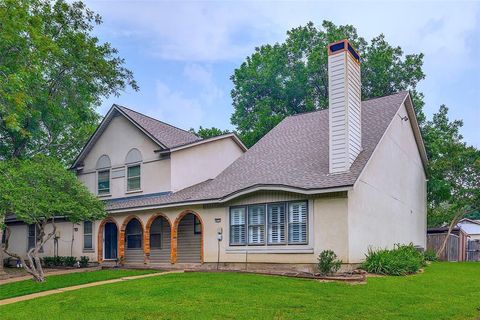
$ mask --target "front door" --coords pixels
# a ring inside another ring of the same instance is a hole
[[[107,260],[113,260],[117,259],[117,243],[118,245],[117,236],[117,232],[118,233],[116,224],[111,222],[109,222],[105,224],[104,233],[104,259]]]

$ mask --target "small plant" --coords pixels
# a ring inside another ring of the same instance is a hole
[[[85,256],[81,256],[79,262],[81,268],[85,268],[88,267],[89,259],[89,257]]]
[[[413,274],[419,271],[425,264],[425,258],[423,253],[417,250],[413,245],[414,244],[404,245],[396,244],[392,250],[385,249],[375,250],[369,249],[365,261],[362,265],[362,268],[368,272],[377,274],[398,276],[403,275]]]
[[[74,267],[77,261],[76,257],[70,256],[66,256],[68,257],[62,257],[64,258],[63,265],[66,267]]]
[[[435,262],[433,261],[438,261],[438,258],[435,251],[433,250],[426,250],[424,253],[424,260],[426,261]]]
[[[55,258],[57,257],[52,257],[46,256],[41,259],[42,262],[45,267],[54,267],[55,265]]]
[[[320,253],[318,260],[318,269],[320,274],[323,275],[330,275],[336,272],[340,269],[342,262],[341,260],[337,260],[337,255],[331,250],[325,250]]]

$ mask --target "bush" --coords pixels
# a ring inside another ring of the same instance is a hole
[[[325,250],[320,253],[318,260],[318,269],[320,274],[323,275],[327,275],[332,274],[336,272],[340,269],[342,262],[341,260],[337,260],[337,255],[331,250]]]
[[[362,268],[368,272],[377,274],[388,275],[396,275],[394,276],[413,274],[419,271],[425,264],[424,254],[416,249],[413,244],[405,245],[396,244],[392,250],[385,249],[379,250],[375,250],[369,249],[365,262],[362,264]]]
[[[424,253],[424,260],[427,261],[431,261],[431,262],[439,260],[438,259],[436,253],[434,250],[426,250]]]
[[[76,257],[70,256],[58,256],[52,257],[46,256],[41,259],[44,266],[47,267],[74,267],[77,261]]]
[[[85,268],[88,267],[89,259],[87,256],[81,256],[79,262],[81,268]]]

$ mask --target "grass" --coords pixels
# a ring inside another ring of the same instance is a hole
[[[480,263],[434,263],[421,274],[403,277],[386,277],[370,278],[367,285],[351,285],[340,283],[323,283],[310,280],[248,274],[222,273],[195,273],[173,274],[83,289],[0,307],[1,319],[188,319],[425,319],[478,319],[480,315]]]
[[[159,271],[149,270],[134,270],[112,269],[104,270],[57,275],[47,276],[47,279],[45,283],[38,283],[31,280],[26,280],[0,285],[0,300],[43,291],[77,285],[100,281],[120,278],[128,276],[133,276]]]

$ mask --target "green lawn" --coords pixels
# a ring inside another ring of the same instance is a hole
[[[349,285],[341,283],[322,283],[310,280],[248,274],[222,273],[196,273],[174,274],[100,286],[74,291],[0,307],[1,319],[272,319],[456,319],[479,319],[480,312],[480,263],[436,263],[425,269],[425,273],[406,277],[388,277],[370,278],[367,285]]]
[[[4,299],[43,291],[77,285],[100,281],[120,278],[128,276],[133,276],[153,272],[157,272],[159,271],[147,270],[133,270],[111,269],[105,270],[95,271],[75,273],[60,275],[47,276],[47,281],[44,283],[38,283],[31,280],[27,280],[0,285],[0,299]]]

